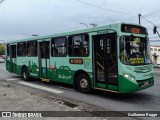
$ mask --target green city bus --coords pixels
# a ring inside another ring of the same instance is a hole
[[[8,42],[6,46],[6,69],[10,72],[18,74],[23,76],[23,79],[27,81],[31,78],[37,78],[47,82],[54,81],[73,85],[76,88],[83,93],[90,93],[92,89],[103,90],[118,93],[128,93],[133,92],[147,88],[153,86],[154,82],[153,73],[153,67],[152,63],[150,59],[150,51],[148,35],[147,29],[141,25],[121,23],[116,23],[118,24],[113,24],[96,27],[63,33],[44,36],[40,36],[27,39],[12,41]]]

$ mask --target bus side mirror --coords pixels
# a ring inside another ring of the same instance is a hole
[[[157,26],[154,26],[153,31],[154,34],[156,34],[157,30]]]

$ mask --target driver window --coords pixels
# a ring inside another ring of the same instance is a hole
[[[129,47],[130,49],[130,42],[127,42],[126,38],[124,37],[122,37],[121,40],[121,47],[120,54],[120,58],[122,62],[127,62],[128,60],[128,56],[130,51]]]

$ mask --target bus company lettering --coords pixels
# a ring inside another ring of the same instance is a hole
[[[71,76],[66,76],[59,74],[58,73],[58,78],[63,79],[64,79],[68,80],[72,78]]]
[[[140,64],[144,63],[144,58],[130,58],[130,64]]]

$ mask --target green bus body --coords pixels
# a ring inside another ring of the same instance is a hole
[[[147,88],[153,86],[154,82],[153,73],[153,66],[147,57],[149,45],[147,40],[148,36],[146,29],[142,26],[130,24],[119,23],[92,28],[76,31],[59,34],[47,35],[49,36],[36,37],[28,39],[13,41],[7,43],[6,56],[6,69],[10,72],[17,73],[15,74],[23,75],[23,78],[28,80],[29,77],[35,78],[39,78],[44,81],[55,81],[75,85],[73,86],[78,87],[81,92],[88,93],[92,89],[97,89],[109,91],[119,93],[126,93],[133,92]],[[125,50],[130,54],[135,54],[136,58],[134,55],[130,55],[130,57],[122,57],[121,50]],[[81,54],[81,45],[84,50]],[[29,56],[29,52],[34,52],[34,54],[30,55]],[[134,52],[137,50],[143,52]]]

